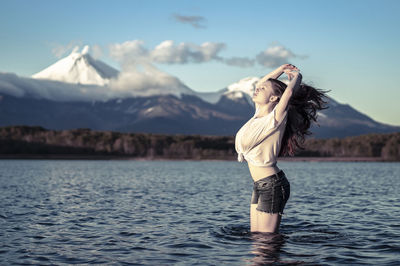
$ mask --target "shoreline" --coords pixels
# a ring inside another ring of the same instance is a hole
[[[139,157],[119,155],[91,155],[69,154],[0,154],[0,160],[5,159],[21,159],[64,160],[125,160],[148,161],[178,161],[182,160],[193,161],[236,161],[236,156],[225,159],[223,158],[175,158],[153,157]],[[395,161],[386,160],[380,157],[279,157],[277,161],[298,162],[304,161],[313,162],[397,162]]]

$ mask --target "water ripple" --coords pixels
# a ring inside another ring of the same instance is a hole
[[[400,237],[398,219],[400,215],[400,163],[325,163],[285,162],[280,165],[286,172],[292,189],[279,234],[250,232],[249,221],[249,207],[252,185],[252,181],[245,165],[234,162],[190,161],[97,161],[2,160],[0,164],[0,265],[104,264],[141,265],[177,264],[182,265],[217,265],[221,264],[238,265],[345,265],[349,264],[398,265],[398,255],[400,251]]]

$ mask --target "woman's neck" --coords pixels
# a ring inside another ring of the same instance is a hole
[[[257,117],[262,117],[267,115],[273,110],[274,106],[272,103],[262,104],[260,104],[256,103],[256,107],[258,110]]]

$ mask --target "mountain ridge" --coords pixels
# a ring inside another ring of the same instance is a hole
[[[53,66],[68,58],[66,66],[60,65],[61,70],[68,70],[74,60],[86,63],[72,75],[69,83],[56,80],[37,78],[23,78],[11,73],[0,73],[0,126],[20,124],[45,126],[50,129],[67,129],[79,127],[85,127],[97,130],[115,130],[125,132],[146,132],[176,134],[199,134],[232,135],[254,114],[254,104],[251,99],[255,85],[260,78],[256,77],[247,77],[239,80],[216,92],[197,92],[192,90],[175,78],[164,73],[157,73],[159,78],[165,78],[171,83],[171,88],[164,89],[156,87],[144,91],[133,87],[126,91],[113,87],[125,73],[113,72],[98,84],[106,85],[90,84],[82,84],[81,80],[87,77],[88,69],[78,72],[83,68],[90,68],[85,60],[89,57],[89,47],[85,46],[83,50],[79,53],[76,48],[71,54],[45,69],[53,70]],[[380,123],[357,111],[347,104],[340,104],[328,96],[328,109],[318,112],[318,122],[320,126],[313,124],[312,129],[314,136],[319,138],[352,136],[370,133],[386,133],[400,131],[400,127]],[[144,78],[140,75],[133,77]],[[52,75],[54,79],[59,77]]]
[[[0,93],[0,126],[19,125],[43,126],[50,129],[59,130],[77,128],[90,128],[94,130],[114,130],[122,132],[135,132],[169,134],[234,135],[237,131],[254,113],[254,108],[244,99],[234,101],[227,97],[222,97],[218,103],[212,104],[192,95],[183,95],[181,99],[173,95],[165,95],[146,97],[136,97],[121,99],[113,99],[108,101],[78,102],[57,102],[45,99],[38,99],[27,97],[17,97]],[[343,137],[360,135],[370,133],[386,133],[400,131],[400,127],[388,126],[378,123],[352,109],[360,123],[347,115],[344,118],[343,113],[348,113],[350,107],[333,102],[338,106],[321,111],[325,116],[319,115],[318,126],[313,124],[312,128],[313,136],[317,138]]]

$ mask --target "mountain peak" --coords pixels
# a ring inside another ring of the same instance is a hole
[[[85,45],[82,50],[81,53],[83,55],[90,53],[89,52],[89,46],[87,45]]]
[[[103,86],[108,84],[111,78],[113,78],[117,76],[119,72],[115,69],[111,67],[99,60],[94,59],[89,53],[89,47],[87,44],[79,53],[79,46],[76,46],[69,55],[63,58],[41,71],[33,75],[32,78],[53,80],[77,84],[98,85]]]

